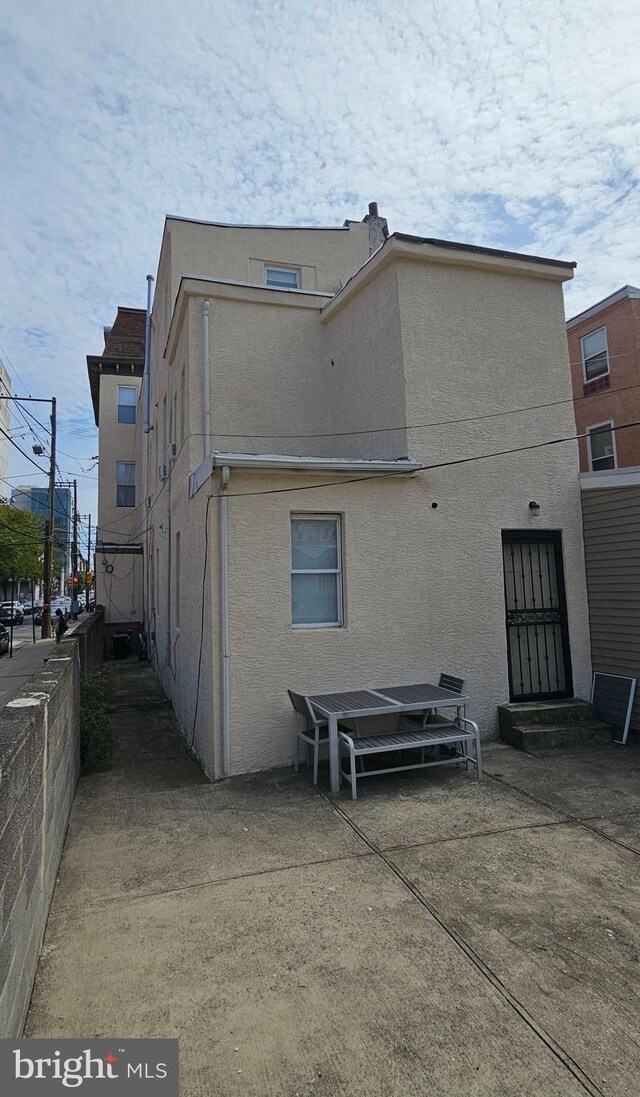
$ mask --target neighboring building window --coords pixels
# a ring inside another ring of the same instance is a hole
[[[330,627],[341,626],[343,622],[342,601],[341,531],[339,517],[334,515],[296,515],[291,517],[291,566],[292,624],[298,627]]]
[[[273,288],[288,289],[298,289],[300,286],[300,273],[298,269],[269,266],[265,266],[265,280],[267,285]]]
[[[585,381],[590,382],[608,373],[609,369],[606,334],[606,327],[598,330],[583,337],[581,341]]]
[[[135,507],[136,464],[134,462],[117,462],[117,507]]]
[[[595,471],[616,468],[616,462],[613,423],[608,422],[588,428],[589,457],[591,469]]]
[[[117,420],[118,424],[136,424],[137,389],[135,387],[125,386],[118,386],[118,405]]]

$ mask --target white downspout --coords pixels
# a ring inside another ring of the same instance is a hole
[[[230,466],[223,466],[221,472],[219,503],[219,513],[220,597],[220,641],[221,663],[221,712],[222,734],[222,776],[228,776],[230,768],[229,731],[229,654],[228,631],[228,548],[227,525],[227,490],[230,478]]]
[[[210,304],[209,299],[205,299],[202,308],[202,322],[203,328],[202,332],[203,350],[203,397],[204,419],[204,457],[206,458],[211,451],[211,412],[210,389],[210,361],[209,338],[209,320]]]

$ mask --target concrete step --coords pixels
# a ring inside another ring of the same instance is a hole
[[[554,725],[595,720],[595,712],[593,707],[589,702],[579,699],[570,699],[565,701],[551,701],[516,703],[505,704],[498,707],[500,734],[504,739],[503,730],[508,733],[509,728],[524,725],[543,724]]]
[[[555,748],[580,747],[595,747],[607,745],[612,742],[612,729],[610,725],[598,720],[586,720],[582,721],[566,721],[554,724],[543,724],[539,723],[515,725],[501,730],[501,739],[516,748],[531,753]]]

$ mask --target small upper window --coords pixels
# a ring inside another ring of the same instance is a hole
[[[606,332],[604,327],[581,338],[583,363],[584,367],[585,381],[589,382],[608,373],[609,369]]]
[[[607,422],[587,429],[588,436],[590,463],[592,471],[612,469],[616,467],[615,451],[613,431],[613,422]]]
[[[136,424],[137,388],[130,386],[118,386],[118,405],[117,422],[120,424]]]
[[[286,289],[298,289],[300,286],[300,273],[298,269],[273,266],[265,266],[265,279],[266,285],[273,288]]]

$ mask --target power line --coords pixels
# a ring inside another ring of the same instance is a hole
[[[16,449],[20,452],[22,456],[34,466],[43,476],[47,477],[48,473],[39,466],[10,436],[1,426],[0,431]]]
[[[411,473],[422,471],[430,471],[465,464],[497,457],[519,453],[571,442],[588,437],[588,432],[545,441],[524,446],[437,463],[429,465],[420,465],[404,470],[399,466],[397,474],[406,476]],[[379,479],[388,479],[390,473],[377,473],[347,480],[333,481],[318,484],[250,492],[226,493],[228,498],[237,498],[314,490],[328,487]],[[640,420],[608,428],[613,432],[640,426]]]
[[[415,424],[401,424],[386,427],[362,429],[350,431],[310,433],[306,431],[298,434],[254,434],[241,432],[231,433],[215,432],[217,437],[224,438],[271,439],[275,440],[341,437],[351,437],[392,432],[419,430],[435,427],[463,424],[504,416],[546,409],[556,406],[574,403],[578,400],[593,400],[598,397],[611,395],[611,391],[618,393],[640,388],[640,384],[633,384],[590,394],[586,396],[564,398],[560,400],[491,412],[462,418],[433,421]],[[206,437],[199,433],[188,437]]]

